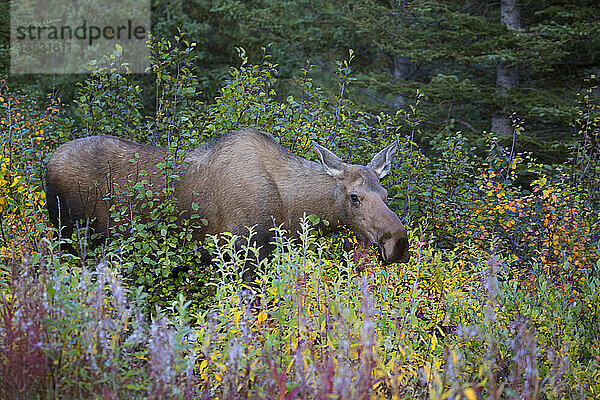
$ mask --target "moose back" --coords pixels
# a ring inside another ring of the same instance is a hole
[[[295,155],[285,149],[266,133],[250,128],[234,131],[187,153],[177,172],[180,178],[175,184],[175,196],[184,215],[198,214],[209,222],[193,234],[199,241],[206,235],[228,232],[242,236],[247,234],[247,227],[255,226],[257,245],[262,247],[261,257],[271,251],[274,221],[292,232],[297,232],[302,216],[314,214],[330,222],[330,227],[334,230],[344,225],[353,230],[359,240],[378,246],[384,263],[407,262],[409,258],[407,233],[398,216],[386,206],[387,192],[379,182],[390,170],[396,147],[394,143],[377,154],[367,166],[347,164],[326,148],[313,143],[321,162],[314,162]],[[65,233],[69,234],[78,221],[90,221],[95,231],[108,234],[116,222],[111,219],[110,208],[114,193],[145,178],[156,192],[165,186],[165,174],[159,166],[168,156],[169,149],[139,144],[125,139],[102,135],[77,139],[63,144],[55,151],[46,167],[46,194],[50,220],[57,227],[64,227]]]

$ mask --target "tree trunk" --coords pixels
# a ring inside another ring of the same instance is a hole
[[[394,80],[397,82],[401,80],[405,80],[408,78],[410,70],[410,60],[406,57],[394,56],[394,70],[393,74],[394,76]],[[401,107],[406,103],[407,99],[401,94],[396,94],[394,101],[394,105],[397,109]]]
[[[519,85],[519,73],[518,66],[513,63],[512,65],[506,62],[500,61],[497,66],[496,87],[497,93],[503,97],[508,97],[509,90]],[[509,30],[517,30],[521,28],[520,7],[519,9],[518,0],[501,0],[501,23],[505,25]],[[512,120],[505,110],[496,110],[492,116],[491,131],[501,136],[510,136],[513,132]]]

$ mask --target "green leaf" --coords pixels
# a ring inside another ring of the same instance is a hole
[[[315,225],[319,224],[320,220],[320,219],[317,215],[313,214],[312,214],[307,217],[307,219],[314,225]]]

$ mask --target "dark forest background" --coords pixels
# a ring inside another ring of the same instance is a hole
[[[266,51],[278,65],[277,95],[282,99],[298,92],[294,80],[308,63],[313,65],[312,73],[316,83],[331,100],[343,90],[357,109],[374,114],[407,109],[420,97],[418,113],[425,142],[445,130],[458,131],[476,143],[486,131],[510,141],[515,119],[525,128],[521,139],[522,149],[534,152],[540,161],[550,164],[564,161],[575,131],[573,122],[577,117],[577,96],[600,71],[600,26],[598,19],[600,7],[596,1],[538,1],[504,0],[499,2],[479,1],[379,1],[363,0],[335,1],[301,0],[288,1],[182,0],[166,1],[152,0],[153,36],[171,39],[184,34],[187,41],[196,43],[196,95],[206,103],[214,102],[229,75],[229,67],[241,64],[236,47],[244,48],[250,63],[260,62]],[[68,75],[32,75],[12,77],[14,83],[38,93],[52,93],[68,106],[73,101],[75,81],[82,81],[86,76]],[[8,73],[9,2],[3,2],[0,25],[3,45],[0,49],[0,73]],[[150,115],[155,112],[155,75],[150,74],[133,78],[142,89],[145,110]],[[353,49],[352,78],[342,90],[336,76],[336,61],[348,58],[349,49]]]

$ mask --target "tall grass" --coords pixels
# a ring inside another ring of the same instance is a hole
[[[411,265],[384,267],[368,257],[368,269],[358,273],[352,255],[345,255],[341,264],[334,239],[318,239],[309,221],[305,221],[299,239],[295,240],[278,230],[275,255],[259,264],[257,279],[250,287],[242,279],[244,262],[257,250],[251,247],[235,248],[235,236],[213,242],[215,298],[204,311],[189,312],[190,302],[181,295],[168,309],[153,310],[148,321],[141,311],[145,293],[128,290],[119,279],[119,266],[102,259],[93,269],[68,267],[49,252],[36,263],[14,263],[7,273],[0,306],[0,387],[2,398],[88,398],[221,399],[254,398],[277,399],[491,398],[495,399],[584,398],[597,394],[598,382],[592,380],[598,359],[581,360],[582,353],[573,349],[578,343],[577,335],[587,335],[584,328],[575,325],[571,335],[550,336],[561,332],[561,320],[548,318],[544,327],[518,309],[536,308],[541,313],[549,313],[554,305],[539,304],[536,299],[511,289],[515,282],[508,277],[502,258],[480,258],[477,263],[462,261],[474,259],[473,249],[461,252],[437,250],[412,233],[413,255]],[[545,286],[543,275],[538,282],[550,298],[562,295]],[[584,370],[590,373],[588,381],[579,379]],[[448,286],[458,278],[459,287]],[[589,283],[599,285],[596,276]]]

